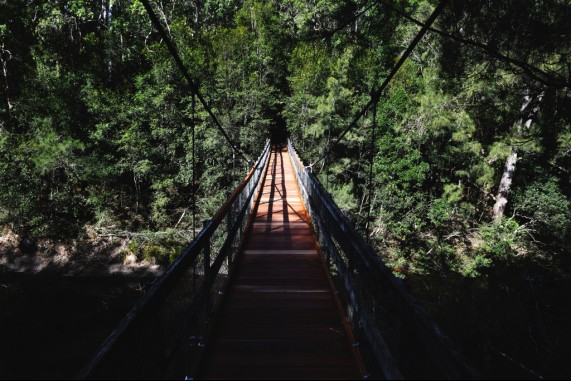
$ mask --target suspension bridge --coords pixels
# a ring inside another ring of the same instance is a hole
[[[165,273],[150,288],[113,332],[77,377],[81,379],[275,379],[442,378],[451,379],[477,378],[477,373],[408,293],[335,204],[308,167],[301,162],[291,142],[272,144],[268,141],[256,164],[220,209]]]
[[[311,171],[312,167],[303,165],[291,141],[276,133],[268,141],[253,167],[212,218],[162,276],[158,278],[106,340],[77,376],[81,379],[397,379],[411,378],[464,379],[479,378],[478,373],[416,302],[338,207]],[[192,120],[197,98],[236,155],[251,163],[226,132],[187,71],[176,49],[147,0],[141,0],[187,83],[192,97]],[[382,92],[447,3],[442,0],[379,88],[371,93],[371,98],[318,161],[326,160],[335,147],[369,109],[373,110],[372,142],[374,139],[376,107]],[[193,121],[193,155],[194,159],[194,125]]]

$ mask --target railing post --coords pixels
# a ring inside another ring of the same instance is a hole
[[[210,271],[211,251],[211,238],[207,236],[206,241],[204,248],[203,262],[204,272],[204,276],[207,277]],[[208,220],[204,220],[206,221],[203,221],[203,228],[206,228],[212,221]]]
[[[235,237],[230,237],[230,233],[233,227],[237,212],[236,203],[240,204],[240,195],[235,203],[230,206],[228,214],[226,218],[227,240],[231,240],[232,243],[229,248],[228,252],[223,254],[226,258],[225,262],[228,269],[229,269],[229,265],[232,260],[232,256],[234,252],[234,246]],[[230,198],[231,194],[230,192],[227,192],[227,198]]]
[[[247,219],[248,218],[248,214],[246,213],[244,216],[244,217],[240,223],[238,230],[239,236],[239,240],[241,240],[242,236],[244,233],[243,224],[243,220]],[[237,207],[238,205],[237,211],[238,211],[242,210],[243,202],[243,190],[238,197],[238,202]],[[235,258],[232,258],[232,262],[233,260]]]
[[[228,234],[231,231],[233,223],[235,212],[235,204],[231,204],[226,219],[226,226]],[[227,192],[226,194],[226,198],[229,199],[231,195],[231,192]]]

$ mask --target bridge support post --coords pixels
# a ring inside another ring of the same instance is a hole
[[[224,254],[226,257],[225,262],[228,275],[230,270],[230,266],[233,261],[233,257],[235,252],[236,243],[235,242],[235,237],[230,238],[230,233],[234,226],[236,219],[238,206],[241,205],[241,192],[237,200],[230,208],[228,214],[226,218],[226,230],[228,235],[227,239],[231,239],[231,244],[228,249],[228,252]],[[227,194],[227,199],[230,198],[231,194],[229,191]]]
[[[211,255],[211,242],[210,238],[207,238],[206,243],[204,247],[203,259],[204,275],[206,277],[207,277],[210,271]],[[203,228],[206,228],[211,222],[210,220],[207,220],[203,221]]]
[[[230,234],[234,225],[234,222],[236,218],[236,203],[235,203],[230,207],[229,212],[226,218],[226,228],[227,234]],[[231,259],[234,249],[234,243],[232,240],[232,243],[229,248],[229,251],[226,256],[226,260],[227,264]],[[231,194],[230,192],[227,192],[227,199],[230,198]],[[241,199],[239,195],[238,200]],[[228,239],[230,238],[229,236]]]

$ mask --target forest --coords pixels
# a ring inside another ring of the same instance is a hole
[[[457,326],[457,341],[464,339],[460,319],[478,320],[481,316],[467,312],[445,316],[460,305],[486,309],[490,299],[522,285],[532,289],[534,280],[560,291],[563,300],[571,278],[571,2],[564,0],[450,1],[374,104],[342,139],[338,139],[381,84],[439,2],[430,0],[156,0],[150,2],[196,84],[233,142],[249,159],[256,159],[270,134],[284,131],[339,206],[376,249],[385,262],[441,320]],[[248,171],[250,165],[232,150],[203,106],[194,102],[189,88],[140,0],[0,0],[0,233],[17,238],[11,247],[0,247],[1,257],[40,251],[49,256],[55,243],[95,240],[112,234],[130,238],[122,255],[166,265],[213,214]],[[569,329],[558,339],[561,320],[569,318],[569,301],[553,313],[558,318],[545,318],[538,284],[535,303],[543,339],[531,339],[527,367],[558,376],[571,374],[558,367],[569,350],[560,348],[571,336]],[[489,295],[485,302],[466,301],[475,295]],[[494,322],[502,311],[486,311]]]

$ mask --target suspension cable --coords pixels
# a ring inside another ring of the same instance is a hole
[[[167,46],[180,71],[186,80],[191,93],[197,97],[213,121],[232,149],[250,165],[252,165],[251,161],[240,149],[236,147],[232,140],[224,129],[208,104],[199,91],[197,83],[193,80],[181,59],[177,51],[176,47],[167,34],[155,13],[148,0],[141,0],[152,22]]]
[[[413,50],[428,30],[428,29],[445,7],[449,0],[442,0],[427,20],[403,54],[379,88],[371,93],[371,98],[367,104],[356,114],[351,122],[343,131],[338,138],[328,150],[315,162],[309,166],[313,166],[323,160],[331,154],[335,148],[345,136],[357,123],[371,106],[375,103],[379,101],[381,94],[409,56]]]
[[[196,192],[197,188],[196,181],[196,163],[195,156],[196,158],[195,143],[195,132],[196,122],[195,117],[196,97],[194,93],[192,95],[191,111],[191,115],[192,133],[192,218],[193,234],[193,238],[197,237],[196,236]]]
[[[373,167],[375,155],[376,139],[376,130],[377,108],[378,102],[373,103],[372,118],[371,143],[371,148],[369,171],[369,182],[368,186],[369,200],[369,205],[367,213],[366,227],[367,237],[367,242],[369,239],[370,219],[372,211],[373,205],[372,197],[373,193]]]

